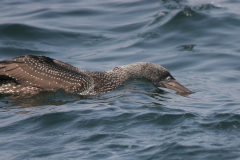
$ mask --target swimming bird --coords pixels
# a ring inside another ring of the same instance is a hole
[[[166,87],[181,93],[190,93],[192,92],[176,81],[167,69],[157,64],[143,62],[139,62],[117,67],[112,70],[106,71],[88,71],[79,69],[71,65],[48,57],[36,55],[26,55],[11,59],[0,61],[0,93],[6,94],[27,95],[33,95],[43,91],[53,91],[61,89],[67,92],[74,93],[78,93],[82,95],[94,95],[108,92],[114,89],[130,78],[144,78],[149,80],[157,87]]]

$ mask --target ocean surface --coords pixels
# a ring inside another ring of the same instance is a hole
[[[177,80],[194,93],[184,96],[165,88],[157,88],[148,81],[135,79],[127,81],[122,85],[109,93],[91,96],[83,96],[61,92],[43,92],[32,97],[26,98],[8,99],[6,95],[0,95],[0,159],[8,160],[31,159],[112,159],[116,160],[189,159],[218,159],[240,159],[240,1],[234,0],[130,0],[41,0],[0,0],[0,59],[8,59],[23,55],[44,55],[70,64],[82,69],[103,71],[110,70],[117,66],[138,62],[149,62],[161,65],[168,69]]]

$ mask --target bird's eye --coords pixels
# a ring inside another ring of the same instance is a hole
[[[171,77],[167,77],[166,80],[168,82],[172,81],[171,80]]]

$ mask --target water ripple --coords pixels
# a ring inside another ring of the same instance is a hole
[[[174,0],[150,0],[114,1],[110,0],[98,1],[94,0],[70,1],[43,0],[39,1],[16,1],[1,1],[0,46],[0,60],[28,54],[45,55],[66,62],[82,69],[106,71],[118,66],[141,61],[157,63],[167,68],[180,83],[194,91],[191,95],[183,96],[164,88],[157,88],[150,82],[146,80],[129,80],[113,91],[108,93],[94,96],[81,96],[77,94],[69,94],[62,91],[50,92],[44,92],[29,98],[11,99],[11,95],[0,95],[0,151],[2,159],[126,159],[239,159],[239,136],[240,120],[239,97],[240,87],[239,83],[240,75],[239,52],[239,28],[240,24],[239,1],[214,1],[214,3],[196,1]]]

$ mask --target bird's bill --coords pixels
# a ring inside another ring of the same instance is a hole
[[[192,93],[190,90],[185,87],[175,80],[171,80],[170,82],[163,82],[164,85],[168,88],[176,91],[180,93]]]

